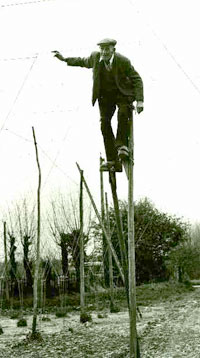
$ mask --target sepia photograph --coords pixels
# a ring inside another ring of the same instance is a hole
[[[199,16],[200,4],[198,0],[100,0],[0,0],[0,164],[1,168],[0,183],[0,358],[200,358],[200,169],[199,165],[200,147],[200,52],[198,48],[200,28]]]

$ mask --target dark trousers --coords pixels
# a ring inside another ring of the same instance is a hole
[[[117,160],[117,148],[124,145],[128,147],[128,143],[129,125],[128,121],[130,114],[130,106],[134,100],[132,98],[118,93],[108,93],[110,92],[100,95],[98,100],[100,113],[101,131],[103,136],[107,161]],[[117,118],[118,122],[116,138],[115,137],[112,128],[111,121],[116,109],[118,108]]]

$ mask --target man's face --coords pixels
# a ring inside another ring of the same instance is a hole
[[[103,45],[105,46],[100,46],[100,53],[103,60],[108,61],[109,61],[115,51],[115,47],[112,45]]]

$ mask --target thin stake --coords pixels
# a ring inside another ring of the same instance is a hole
[[[135,266],[135,248],[134,225],[134,178],[133,174],[134,164],[134,157],[133,124],[133,115],[131,109],[130,122],[129,145],[129,150],[130,156],[129,160],[128,187],[128,250],[129,272],[129,307],[130,329],[130,358],[139,358],[139,353],[138,351],[139,347],[137,343],[136,317],[136,289]]]
[[[39,161],[38,152],[35,134],[34,127],[32,127],[32,129],[34,141],[36,156],[36,160],[38,168],[39,176],[38,182],[37,197],[37,243],[36,260],[34,276],[34,283],[33,288],[34,292],[33,305],[33,313],[32,332],[33,336],[36,332],[37,317],[38,297],[38,279],[39,275],[40,255],[40,224],[41,220],[40,205],[40,199],[41,179],[41,171]]]
[[[85,311],[84,310],[85,302],[85,292],[84,273],[84,251],[83,232],[83,170],[81,170],[80,177],[80,203],[79,201],[80,207],[80,233],[79,237],[80,247],[80,300],[81,312]]]
[[[108,282],[107,278],[108,264],[108,257],[107,250],[109,246],[108,245],[104,234],[102,231],[102,238],[103,256],[102,261],[103,265],[104,279],[104,283],[107,287]],[[104,194],[104,182],[103,173],[104,172],[100,171],[100,187],[101,205],[101,215],[102,221],[104,224],[105,226],[105,213]],[[100,155],[100,167],[102,164],[104,160]],[[109,235],[109,232],[108,233]]]
[[[3,229],[4,235],[4,249],[5,265],[5,279],[6,283],[5,281],[6,287],[6,300],[9,301],[9,296],[8,279],[8,268],[7,251],[7,237],[6,222],[4,222],[4,231]]]

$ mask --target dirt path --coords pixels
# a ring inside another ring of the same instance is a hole
[[[38,327],[43,337],[43,342],[28,342],[25,340],[26,334],[31,330],[32,317],[27,315],[28,327],[16,328],[16,321],[5,317],[1,317],[1,322],[4,332],[0,337],[0,358],[18,357],[23,358],[43,358],[48,357],[59,358],[85,358],[89,357],[104,358],[119,358],[128,357],[129,333],[129,321],[127,312],[120,312],[115,314],[107,313],[107,316],[103,318],[98,318],[97,312],[92,314],[93,322],[83,325],[79,323],[79,314],[71,313],[67,318],[55,318],[55,315],[48,315],[51,321],[43,321],[40,316]],[[174,298],[170,300],[157,304],[140,307],[143,317],[138,323],[138,333],[140,338],[141,358],[200,358],[200,289],[197,288],[193,291],[188,292],[183,296]]]
[[[144,330],[141,335],[141,344],[143,353],[141,358],[181,358],[185,357],[190,358],[200,358],[200,290],[199,288],[185,294],[185,297],[178,300],[174,300],[162,303],[157,308],[161,314],[156,315],[156,307],[152,307],[152,314],[149,320],[148,326]]]

